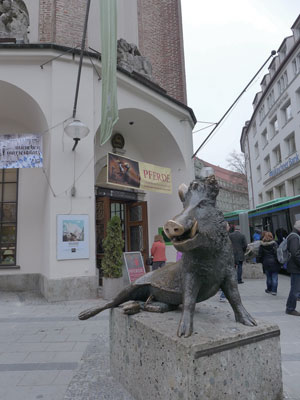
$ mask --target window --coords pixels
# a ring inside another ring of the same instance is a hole
[[[268,108],[269,110],[271,109],[275,102],[274,90],[272,90],[268,96],[267,99]]]
[[[267,174],[271,169],[270,157],[269,155],[264,159],[265,164],[265,168]]]
[[[265,107],[263,104],[259,111],[259,119],[260,123],[262,122],[265,116]]]
[[[255,158],[258,158],[259,154],[259,151],[258,142],[256,142],[254,148],[255,154]]]
[[[300,53],[299,53],[292,62],[293,73],[295,77],[298,73],[299,75],[300,69]]]
[[[289,101],[288,104],[287,102],[281,110],[282,110],[282,111],[284,123],[285,125],[292,117],[291,103]]]
[[[282,185],[278,186],[278,197],[285,197],[286,195],[286,191],[284,182]]]
[[[268,133],[266,129],[262,132],[262,144],[264,148],[268,143],[269,139],[268,141]]]
[[[299,87],[296,91],[296,100],[297,108],[299,111],[300,107],[300,89]]]
[[[261,192],[258,196],[258,202],[260,205],[263,201],[263,197]]]
[[[278,81],[277,83],[279,94],[279,95],[282,94],[287,87],[288,85],[288,79],[287,72],[285,71]]]
[[[259,182],[262,178],[261,172],[261,168],[259,165],[257,168],[257,179]]]
[[[295,196],[300,194],[300,176],[298,176],[298,177],[292,180],[293,190],[293,195]]]
[[[17,220],[17,200],[18,178],[18,169],[2,169],[0,172],[0,265],[3,266],[16,265],[16,242]]]
[[[279,144],[273,151],[274,156],[276,165],[280,164],[282,161],[280,146]]]
[[[253,132],[253,137],[256,135],[257,131],[257,129],[256,122],[254,121],[252,126]]]
[[[286,138],[285,141],[287,149],[288,156],[289,156],[296,152],[295,136],[294,132]]]
[[[275,199],[274,198],[273,190],[270,190],[266,192],[267,201]]]
[[[279,130],[278,120],[276,116],[270,123],[271,129],[271,133],[272,137],[273,137],[278,134]]]

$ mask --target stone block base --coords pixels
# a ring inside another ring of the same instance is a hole
[[[111,310],[110,321],[110,351],[111,373],[132,395],[137,400],[195,400],[282,400],[282,383],[279,332],[277,325],[259,321],[257,327],[248,327],[235,322],[232,310],[225,311],[209,303],[197,304],[194,319],[194,334],[188,338],[177,338],[176,333],[181,314],[181,310],[160,314],[142,312],[132,316],[124,315],[120,308]]]
[[[54,301],[75,300],[98,297],[98,280],[96,276],[92,277],[80,277],[56,279],[51,280],[40,274],[13,274],[9,275],[0,275],[0,290],[11,291],[36,291],[41,293],[45,297],[47,301]]]
[[[42,275],[40,277],[40,291],[43,296],[49,301],[53,301],[76,300],[90,298],[97,298],[97,277],[78,277],[55,279],[48,279]]]
[[[250,263],[244,262],[243,265],[243,278],[248,279],[260,279],[265,278],[265,275],[263,273],[262,264],[260,263]]]

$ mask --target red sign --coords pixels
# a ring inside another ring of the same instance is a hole
[[[139,278],[145,274],[145,271],[143,259],[141,252],[125,252],[124,255],[125,263],[130,283],[132,283]]]

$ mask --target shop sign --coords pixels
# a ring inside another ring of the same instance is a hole
[[[133,160],[116,154],[108,153],[107,182],[117,185],[163,193],[172,194],[172,184],[171,169]]]
[[[40,168],[43,166],[42,143],[42,135],[34,134],[5,134],[0,136],[0,169],[15,168]]]
[[[57,260],[78,259],[84,259],[89,258],[89,215],[66,215],[57,215]]]
[[[143,259],[141,252],[125,252],[124,254],[123,252],[125,263],[125,264],[129,279],[129,282],[132,283],[139,278],[145,274],[145,271]]]
[[[269,172],[269,176],[270,178],[275,176],[279,174],[286,169],[299,162],[299,157],[298,152],[294,157],[290,157],[287,161],[283,163],[278,167],[275,168]]]

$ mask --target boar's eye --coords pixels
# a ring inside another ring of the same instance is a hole
[[[201,208],[207,205],[207,200],[202,200],[198,203],[198,207]]]

